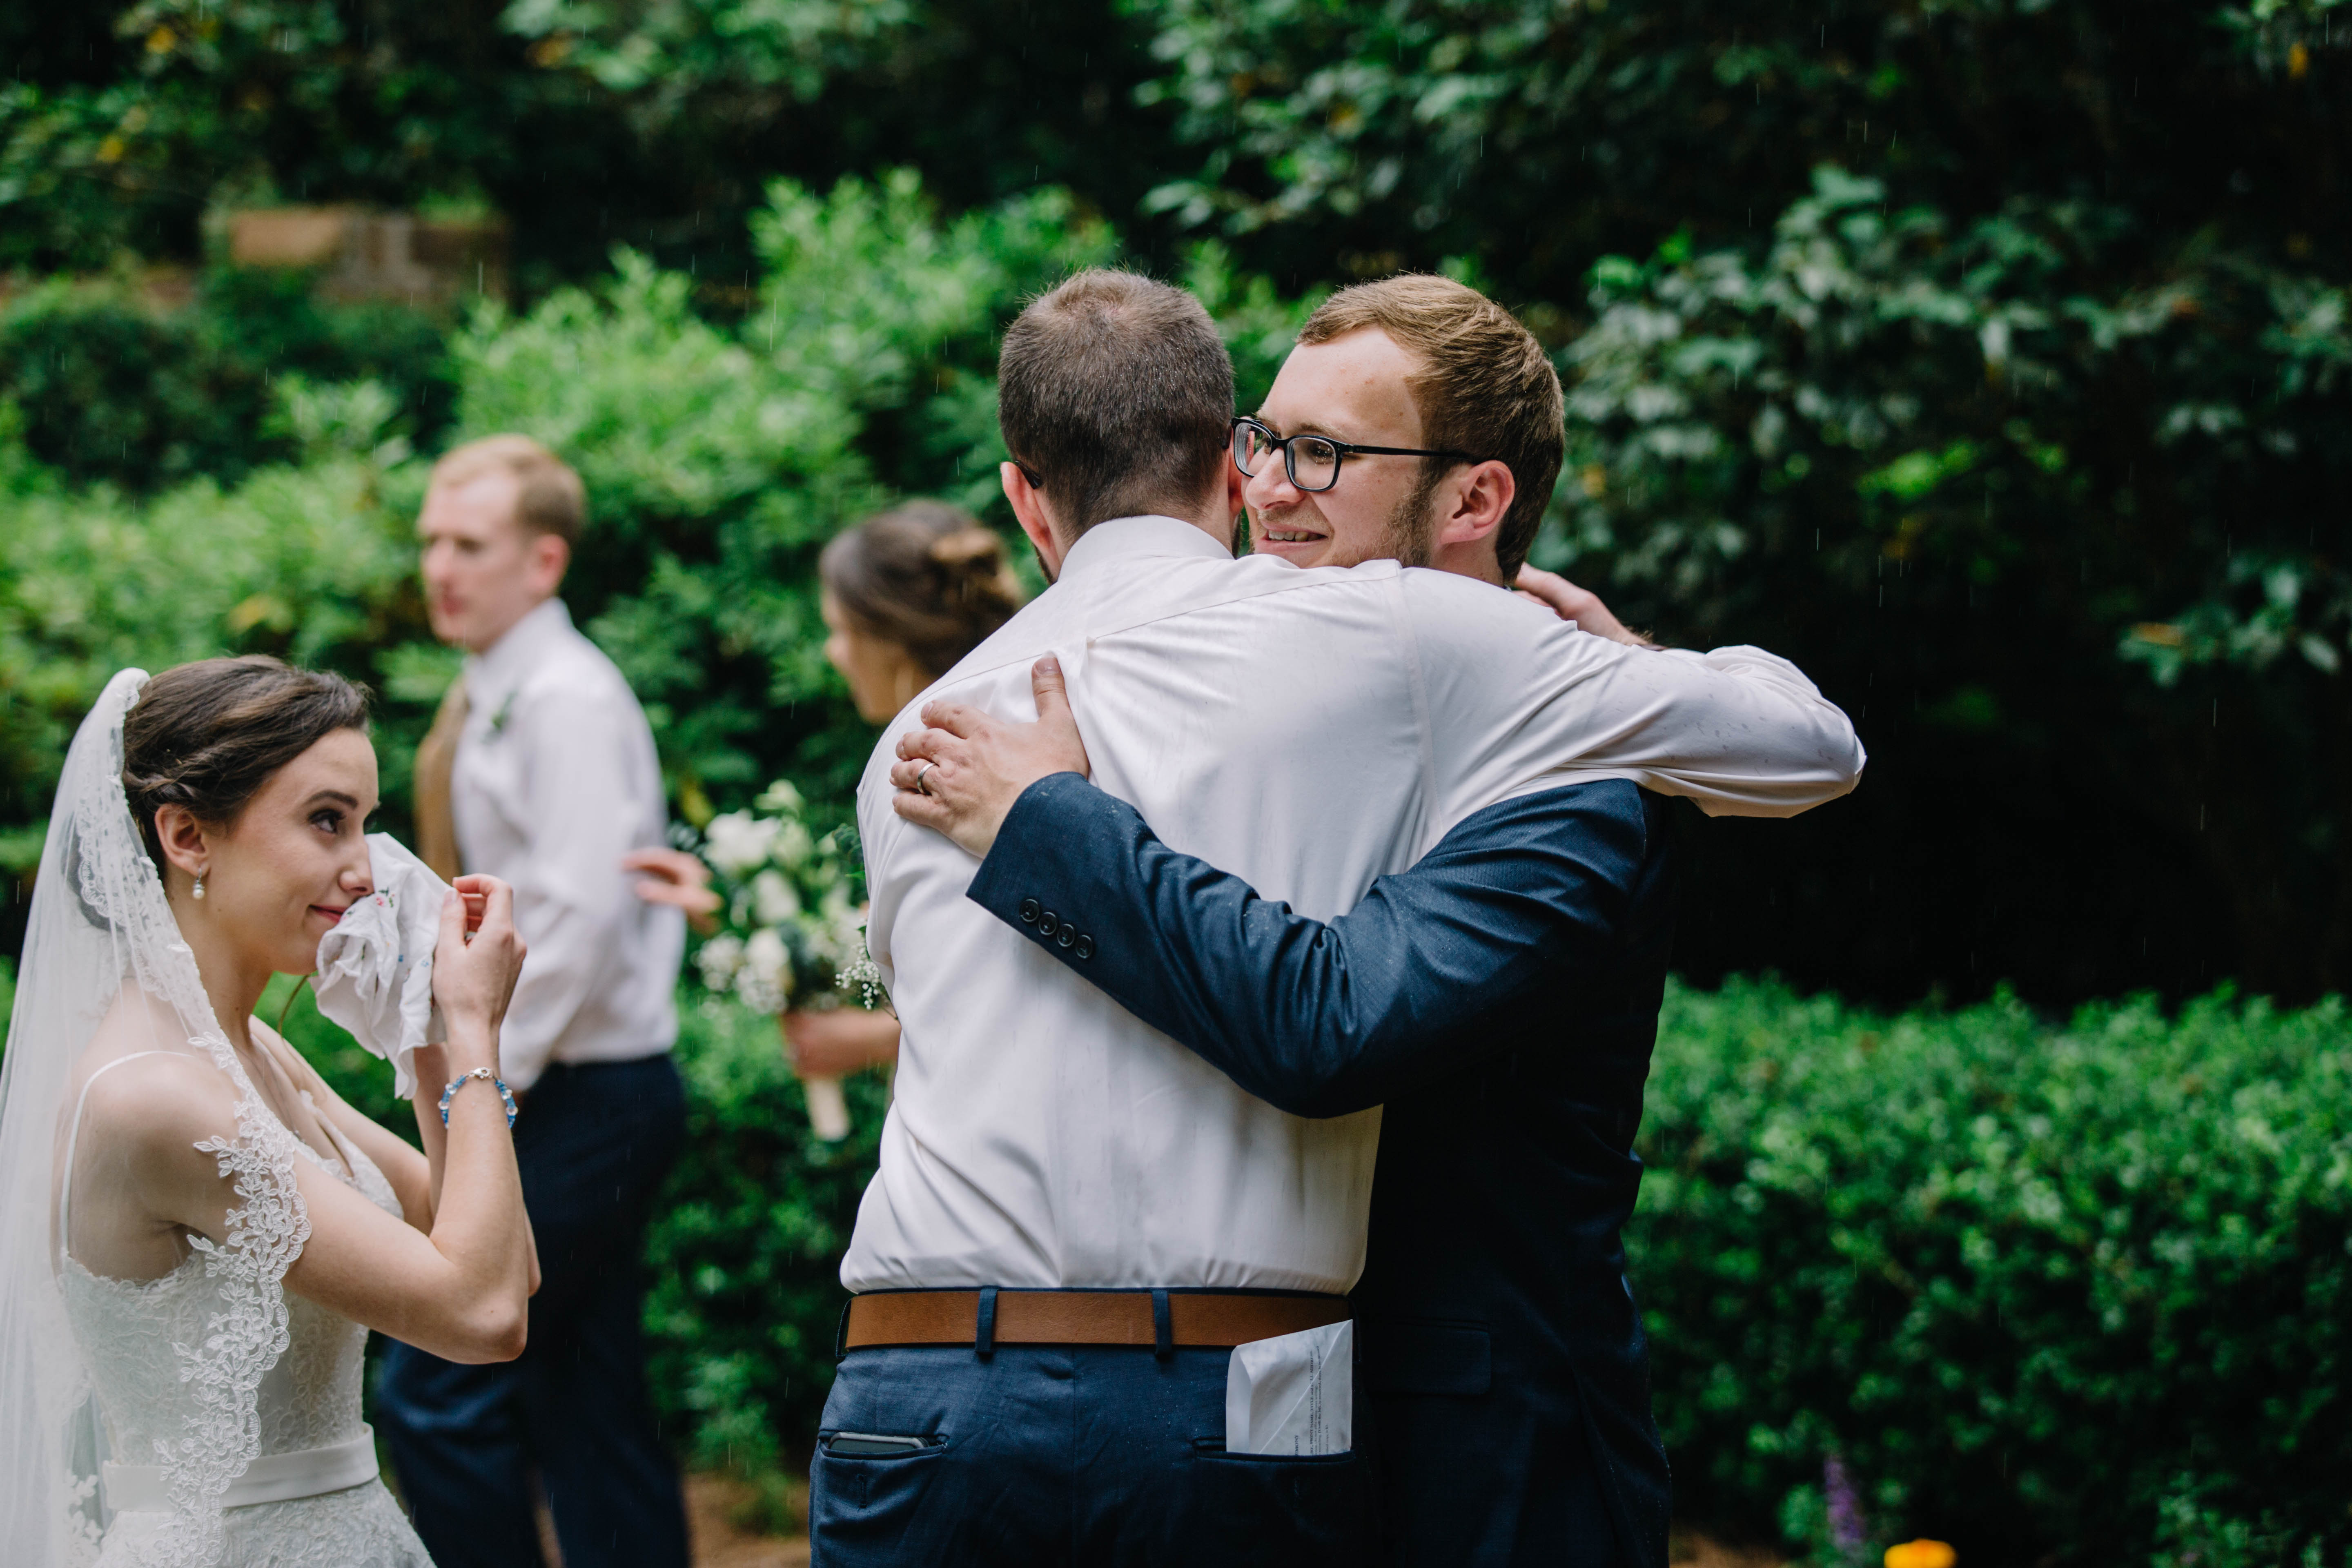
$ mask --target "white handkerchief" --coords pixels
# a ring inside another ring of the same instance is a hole
[[[1227,1452],[1306,1456],[1344,1453],[1352,1449],[1352,1321],[1343,1321],[1315,1329],[1238,1345],[1230,1354],[1226,1399],[1226,1445]]]
[[[449,887],[415,856],[388,835],[372,834],[368,839],[375,890],[352,906],[320,942],[314,985],[320,1012],[350,1032],[365,1049],[393,1063],[397,1094],[407,1098],[416,1086],[411,1059],[417,1046],[446,1040],[446,1027],[432,995],[431,971],[442,906]]]

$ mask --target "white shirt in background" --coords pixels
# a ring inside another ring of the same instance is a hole
[[[624,678],[610,659],[573,628],[564,604],[551,598],[526,616],[487,652],[467,662],[467,714],[452,769],[452,807],[463,869],[499,877],[514,887],[516,924],[529,952],[501,1032],[504,1079],[518,1090],[534,1083],[551,1060],[575,1064],[642,1058],[668,1050],[677,1035],[674,992],[685,944],[681,913],[639,900],[619,862],[625,852],[665,843],[666,799],[650,727]]]
[[[869,939],[904,1027],[895,1100],[841,1278],[850,1289],[965,1287],[1253,1287],[1346,1292],[1360,1275],[1380,1111],[1313,1121],[1275,1110],[1132,1016],[963,896],[977,863],[950,840],[897,818],[887,769],[922,701],[943,695],[1008,718],[1034,719],[1029,666],[1048,650],[1059,657],[1097,784],[1138,807],[1162,839],[1319,920],[1346,913],[1381,875],[1407,868],[1465,816],[1502,799],[1572,782],[1615,777],[1695,799],[1711,814],[1788,816],[1851,789],[1864,760],[1850,721],[1789,663],[1752,648],[1650,653],[1582,633],[1489,584],[1388,563],[1304,572],[1270,557],[1235,559],[1198,527],[1144,516],[1099,524],[1075,542],[1056,584],[1024,608],[887,728],[862,780],[858,805],[871,892]],[[1085,932],[1086,910],[1057,914]]]

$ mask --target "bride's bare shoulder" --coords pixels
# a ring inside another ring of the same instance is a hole
[[[236,1088],[200,1048],[189,1045],[183,1031],[135,999],[127,998],[111,1010],[86,1047],[74,1077],[81,1089],[83,1137],[100,1133],[138,1148],[175,1156],[207,1140],[237,1133]]]

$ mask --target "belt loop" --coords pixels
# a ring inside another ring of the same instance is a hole
[[[990,1358],[993,1352],[998,1288],[991,1286],[979,1289],[974,1347],[976,1357],[984,1360]]]
[[[836,1365],[845,1359],[846,1350],[846,1335],[851,1312],[856,1297],[853,1296],[849,1300],[845,1302],[838,1318],[834,1351]]]
[[[1155,1338],[1154,1342],[1154,1358],[1163,1361],[1171,1359],[1173,1352],[1172,1325],[1169,1292],[1164,1289],[1154,1289],[1151,1292]]]

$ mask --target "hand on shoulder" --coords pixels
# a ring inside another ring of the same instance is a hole
[[[888,778],[898,791],[891,803],[898,817],[944,834],[973,855],[985,858],[1013,805],[1031,784],[1057,773],[1089,773],[1090,766],[1057,660],[1049,656],[1032,666],[1033,690],[1039,717],[1034,724],[1003,721],[964,705],[940,700],[926,706],[920,717],[927,727],[901,737]]]

